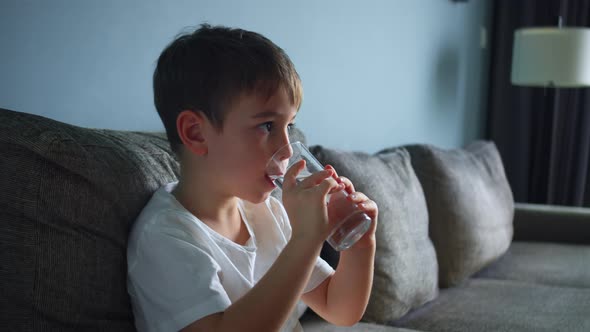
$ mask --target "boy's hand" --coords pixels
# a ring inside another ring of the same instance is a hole
[[[333,171],[333,176],[339,184],[343,184],[348,195],[347,199],[354,203],[373,220],[369,229],[350,249],[356,249],[365,248],[376,245],[375,234],[378,216],[378,208],[375,202],[369,199],[366,195],[361,192],[356,192],[352,183],[348,178],[338,176],[335,170],[331,165],[327,165],[326,169]]]
[[[316,245],[320,245],[325,241],[333,226],[329,222],[326,201],[326,197],[329,193],[344,189],[346,184],[338,182],[334,176],[335,174],[333,168],[324,170],[313,174],[298,183],[296,177],[305,165],[305,161],[301,160],[288,169],[284,177],[282,200],[291,222],[292,230],[292,238],[302,239]]]

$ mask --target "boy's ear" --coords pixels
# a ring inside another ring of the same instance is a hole
[[[208,120],[202,112],[189,110],[183,110],[176,119],[177,131],[181,140],[186,148],[196,155],[203,156],[207,154],[207,146],[204,133],[204,126],[208,125]]]

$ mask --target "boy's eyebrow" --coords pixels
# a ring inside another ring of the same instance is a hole
[[[275,111],[265,111],[258,113],[251,117],[256,119],[260,118],[264,118],[275,117],[280,115],[280,113]],[[297,113],[295,113],[295,114],[291,120],[292,120],[296,117]]]

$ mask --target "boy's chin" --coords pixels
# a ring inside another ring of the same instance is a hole
[[[268,192],[261,193],[258,195],[252,194],[245,197],[241,197],[241,199],[245,200],[251,203],[256,204],[261,203],[267,200],[269,197],[272,191]]]

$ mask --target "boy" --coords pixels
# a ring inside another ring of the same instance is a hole
[[[137,328],[141,331],[292,331],[301,329],[293,310],[300,298],[326,320],[339,325],[351,325],[359,321],[365,310],[371,288],[375,245],[375,221],[368,233],[349,250],[342,252],[336,272],[318,257],[323,243],[333,227],[327,217],[325,195],[344,188],[353,194],[354,188],[348,179],[338,177],[331,166],[297,184],[295,177],[304,163],[295,164],[285,175],[282,204],[268,194],[276,187],[265,172],[266,164],[279,148],[289,143],[288,132],[300,106],[302,95],[299,77],[285,52],[263,36],[248,31],[203,25],[198,30],[175,39],[161,54],[154,75],[155,104],[166,130],[172,148],[179,158],[181,169],[178,183],[169,183],[155,193],[134,224],[128,247],[128,282]],[[377,206],[360,192],[350,198],[374,220],[377,216]]]

